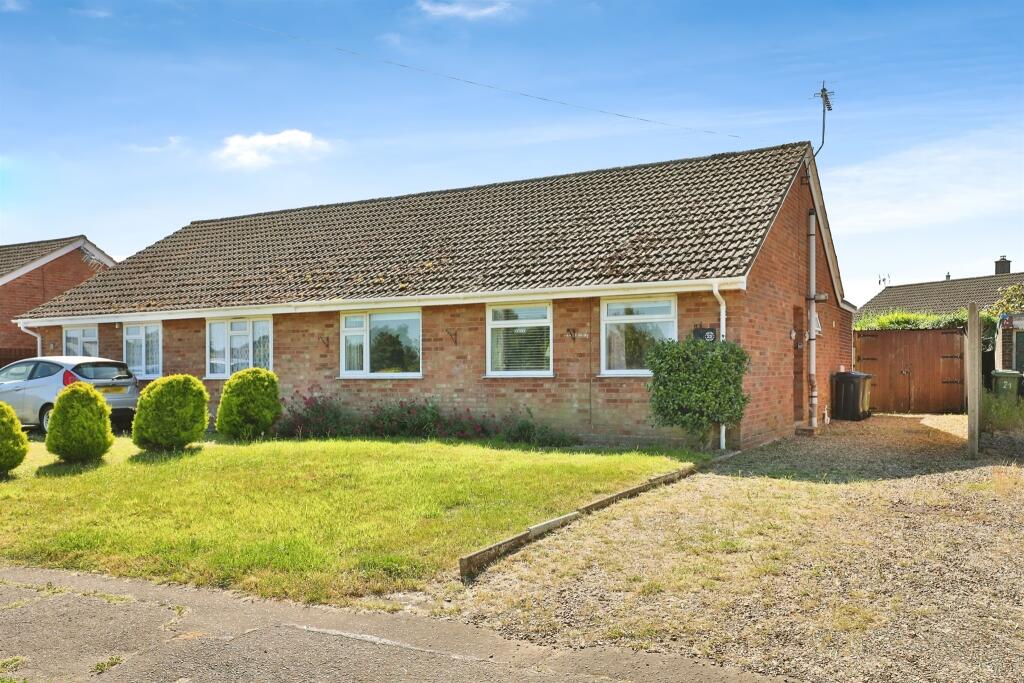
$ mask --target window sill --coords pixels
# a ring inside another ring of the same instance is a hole
[[[555,378],[555,373],[551,372],[518,372],[516,373],[487,373],[482,376],[482,379],[506,379],[529,378]]]
[[[396,373],[392,374],[382,373],[380,374],[363,374],[339,375],[335,379],[344,380],[396,380],[423,379],[422,373]]]
[[[161,374],[149,374],[145,375],[137,374],[133,376],[139,380],[149,381],[159,379],[164,376]]]
[[[596,375],[597,378],[615,378],[619,379],[624,378],[649,378],[654,375],[649,371],[636,371],[634,372],[604,372]]]
[[[226,380],[231,377],[227,375],[223,375],[213,376],[207,375],[200,378],[203,381],[222,381]]]

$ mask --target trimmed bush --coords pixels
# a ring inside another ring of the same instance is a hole
[[[21,424],[14,411],[8,404],[0,402],[0,476],[4,476],[23,462],[28,450],[28,439],[22,428]]]
[[[281,413],[282,409],[279,393],[279,384],[276,374],[263,368],[251,368],[234,373],[225,383],[217,412],[216,427],[218,432],[233,439],[250,440],[266,435]]]
[[[114,441],[110,420],[111,409],[104,398],[92,384],[79,381],[65,387],[58,395],[51,415],[45,443],[47,450],[66,462],[83,462],[101,458],[109,449]]]
[[[208,426],[209,420],[208,404],[210,396],[202,382],[192,375],[176,374],[157,379],[146,386],[140,394],[132,427],[132,440],[138,447],[149,450],[180,450],[190,443],[201,440]]]
[[[749,362],[749,356],[743,348],[732,342],[709,342],[701,339],[687,338],[681,342],[665,341],[658,344],[649,352],[646,359],[653,376],[648,386],[651,396],[651,411],[654,425],[680,427],[698,439],[705,439],[713,424],[736,425],[742,419],[749,397],[744,394],[742,384]]]

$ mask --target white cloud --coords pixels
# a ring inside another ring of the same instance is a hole
[[[498,16],[510,10],[512,6],[510,2],[504,1],[482,1],[465,0],[440,2],[431,0],[417,0],[418,7],[424,12],[434,17],[447,18],[451,17],[471,20],[475,20]]]
[[[149,146],[132,144],[127,147],[136,152],[154,153],[167,152],[180,149],[182,143],[184,138],[180,136],[168,136],[166,144]]]
[[[925,144],[894,152],[872,160],[823,172],[824,191],[831,225],[838,233],[866,233],[927,228],[958,223],[978,223],[986,218],[1010,214],[1024,215],[1024,132],[1019,128],[994,128]]]
[[[101,19],[109,18],[114,15],[110,10],[99,8],[80,8],[71,10],[76,14],[90,18]]]
[[[382,42],[392,47],[400,47],[402,43],[402,37],[400,34],[393,32],[387,32],[378,36],[378,39]]]
[[[5,12],[17,12],[25,9],[25,5],[18,0],[3,0],[0,3],[0,11]]]
[[[310,132],[294,129],[289,129],[273,134],[258,133],[251,135],[233,135],[224,139],[223,146],[212,154],[213,158],[228,167],[246,169],[262,169],[278,163],[304,158],[314,158],[331,150],[331,144],[327,141],[316,137]]]

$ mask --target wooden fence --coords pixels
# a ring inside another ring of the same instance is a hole
[[[873,375],[871,382],[871,410],[879,412],[908,413],[959,413],[965,410],[964,360],[965,338],[963,330],[906,330],[860,331],[855,333],[855,352],[858,370]]]

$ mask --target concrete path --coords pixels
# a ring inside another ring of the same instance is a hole
[[[611,648],[560,650],[507,640],[485,629],[408,614],[380,614],[249,598],[231,592],[163,585],[98,575],[29,568],[0,567],[0,666],[6,658],[24,657],[15,670],[0,674],[30,681],[165,681],[179,683],[207,681],[527,681],[550,682],[642,681],[646,683],[763,683],[770,679],[713,666],[683,657],[647,654]]]

